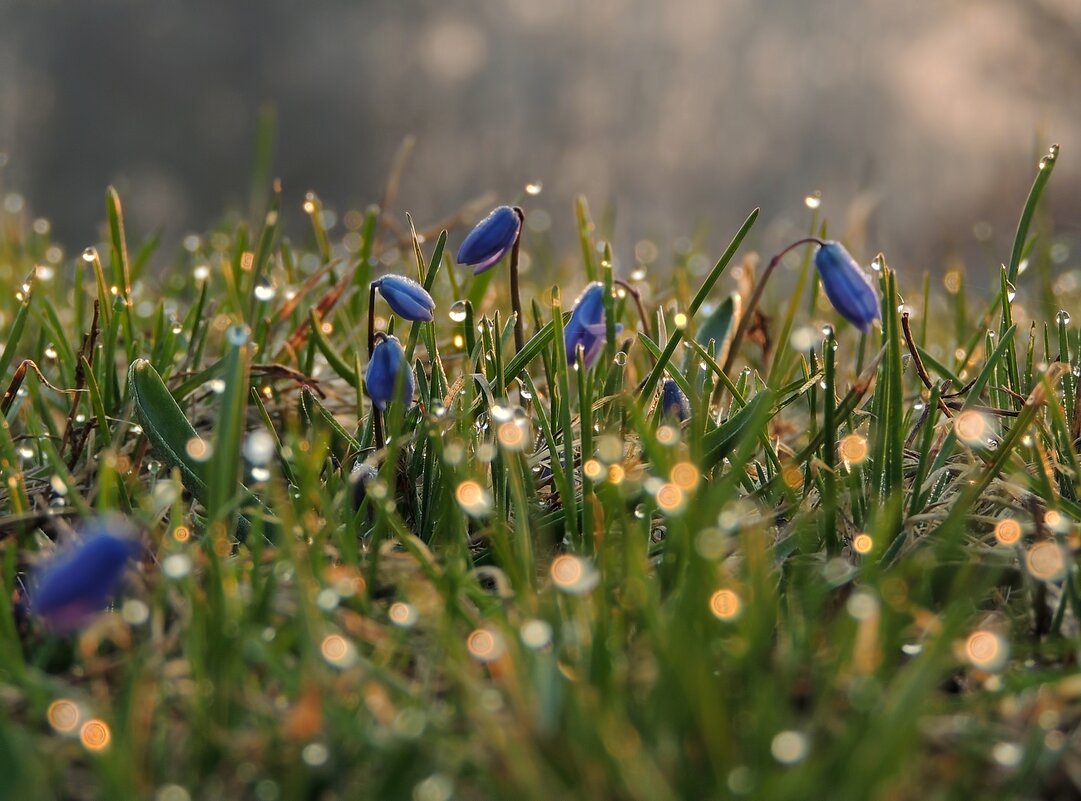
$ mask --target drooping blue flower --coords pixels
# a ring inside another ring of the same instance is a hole
[[[365,375],[365,385],[370,398],[378,409],[385,410],[388,402],[395,398],[395,389],[401,380],[401,393],[398,397],[408,403],[412,401],[414,389],[414,379],[412,371],[406,361],[404,351],[400,342],[395,336],[381,338],[374,348]]]
[[[69,632],[78,628],[107,606],[118,586],[128,561],[140,552],[141,548],[130,526],[117,518],[103,518],[87,524],[81,541],[60,553],[40,569],[30,594],[31,610],[57,631]]]
[[[513,246],[519,235],[521,227],[521,219],[518,212],[512,207],[503,205],[496,208],[475,226],[462,243],[457,254],[457,263],[474,267],[474,274],[480,274],[498,263]]]
[[[840,243],[835,241],[825,241],[816,252],[814,260],[826,295],[839,313],[861,331],[865,333],[869,331],[874,321],[880,318],[879,298],[870,277]]]
[[[685,421],[691,417],[691,408],[689,400],[674,380],[667,377],[662,384],[661,405],[661,412],[663,417],[673,418],[681,422]]]
[[[432,322],[435,303],[430,294],[417,282],[405,276],[390,274],[382,277],[373,282],[395,314],[407,320],[414,321]]]
[[[568,363],[573,366],[576,361],[577,348],[581,346],[584,351],[584,362],[586,367],[592,366],[598,357],[606,341],[606,322],[604,302],[604,285],[600,282],[593,282],[585,288],[576,301],[570,318],[564,328],[564,339]],[[616,333],[622,332],[623,326],[617,323]]]

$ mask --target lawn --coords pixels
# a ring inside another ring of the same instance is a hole
[[[614,253],[583,199],[552,223],[579,236],[580,251],[564,259],[529,217],[535,186],[490,220],[466,240],[486,210],[419,233],[405,215],[374,207],[333,215],[311,194],[300,207],[283,206],[281,188],[171,253],[124,225],[122,198],[108,190],[99,245],[71,254],[50,239],[48,222],[0,211],[1,327],[0,468],[0,798],[23,799],[615,799],[829,799],[1078,798],[1081,794],[1078,531],[1081,524],[1081,337],[1068,312],[1079,286],[1041,199],[1058,151],[1041,160],[1010,251],[995,262],[902,275],[870,252],[859,268],[807,241],[776,260],[752,252],[760,213],[714,224],[732,238],[721,254],[642,241],[633,256]],[[806,236],[826,238],[830,224],[813,196],[806,208]]]

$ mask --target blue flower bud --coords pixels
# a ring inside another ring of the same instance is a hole
[[[503,205],[496,208],[475,226],[462,243],[457,254],[457,263],[474,267],[474,274],[480,274],[498,263],[513,246],[519,235],[521,227],[521,219],[517,211],[511,207]]]
[[[663,381],[661,400],[661,417],[674,418],[681,422],[685,421],[691,417],[691,408],[689,400],[674,380],[668,378]]]
[[[378,409],[385,410],[388,402],[395,398],[395,390],[401,380],[401,394],[397,397],[411,404],[414,390],[414,379],[412,371],[406,361],[404,351],[397,337],[390,336],[381,339],[374,347],[365,375],[365,385],[369,396]]]
[[[39,570],[30,598],[32,611],[46,621],[52,628],[62,632],[69,632],[78,628],[107,606],[116,590],[129,559],[138,554],[141,548],[131,528],[118,518],[104,518],[90,523],[85,530],[83,539],[56,556]]]
[[[880,318],[880,307],[878,295],[869,276],[838,241],[825,241],[815,254],[815,264],[827,296],[838,312],[862,332],[867,333],[875,320]]]
[[[586,287],[575,302],[571,316],[564,329],[564,341],[569,365],[574,365],[576,361],[576,351],[579,346],[583,347],[585,367],[590,367],[595,363],[606,341],[607,334],[604,301],[604,285],[595,281]],[[622,331],[622,325],[616,324],[616,333]]]
[[[393,274],[384,276],[373,282],[395,314],[407,320],[429,322],[434,319],[435,302],[427,291],[417,282],[407,277]]]

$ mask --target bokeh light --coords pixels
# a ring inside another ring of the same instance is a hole
[[[94,751],[101,751],[107,748],[111,740],[111,732],[109,726],[103,721],[99,719],[90,719],[84,723],[80,729],[80,740],[82,744],[87,750]]]
[[[736,619],[742,611],[742,602],[738,594],[730,589],[719,589],[712,594],[709,601],[710,612],[720,620],[729,621]]]

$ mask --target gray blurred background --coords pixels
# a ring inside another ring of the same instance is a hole
[[[869,0],[862,2],[783,0],[496,0],[364,2],[263,0],[128,2],[117,0],[0,0],[0,192],[24,194],[29,212],[50,218],[57,238],[74,250],[97,239],[106,184],[120,186],[133,233],[161,230],[167,243],[214,222],[226,208],[248,208],[259,109],[272,104],[279,119],[273,169],[283,180],[292,219],[302,225],[301,198],[310,189],[339,214],[379,199],[394,152],[407,133],[418,139],[396,206],[425,222],[441,218],[489,188],[502,202],[514,200],[528,181],[541,181],[545,189],[527,205],[548,211],[553,231],[569,243],[573,230],[573,195],[584,192],[596,212],[615,204],[615,245],[625,264],[636,241],[648,237],[664,243],[706,227],[706,250],[717,250],[755,204],[764,207],[756,244],[769,249],[806,223],[805,195],[819,189],[834,233],[868,231],[857,254],[866,260],[883,248],[897,267],[936,270],[951,251],[975,252],[992,267],[1004,259],[1040,151],[1053,140],[1063,146],[1047,204],[1059,232],[1076,239],[1081,226],[1081,3],[1076,0]]]

